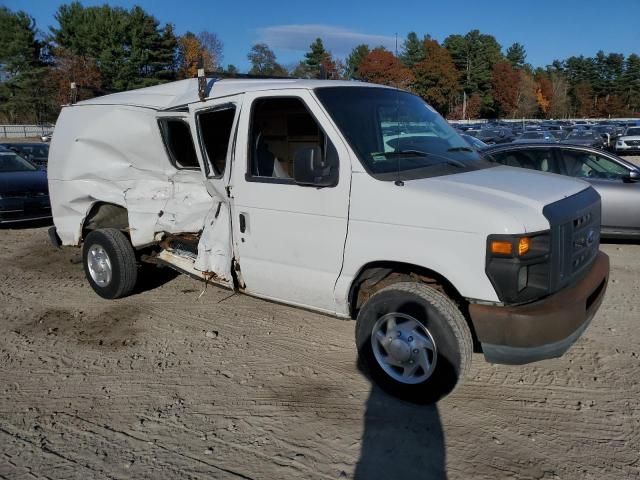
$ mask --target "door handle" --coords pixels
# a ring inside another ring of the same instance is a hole
[[[246,220],[245,215],[241,213],[240,215],[239,213],[239,228],[241,233],[245,233],[246,227]]]

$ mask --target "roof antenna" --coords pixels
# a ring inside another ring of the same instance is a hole
[[[72,105],[76,103],[77,101],[78,94],[78,90],[77,86],[75,82],[71,82],[70,85],[70,104]]]
[[[200,101],[204,101],[206,97],[207,78],[206,77],[204,68],[199,68],[197,72],[198,84],[198,94]]]

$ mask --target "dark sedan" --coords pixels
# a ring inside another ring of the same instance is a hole
[[[640,238],[640,168],[611,153],[594,148],[577,145],[569,145],[542,143],[496,145],[481,152],[488,160],[510,166],[525,168],[575,177],[589,182],[598,192],[602,199],[602,236],[612,238]]]
[[[5,224],[35,220],[51,219],[51,213],[46,172],[13,151],[0,147],[0,224]]]

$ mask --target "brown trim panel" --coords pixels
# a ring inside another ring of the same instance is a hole
[[[609,273],[609,257],[599,251],[589,272],[575,285],[539,301],[520,306],[492,306],[475,304],[469,305],[469,311],[479,342],[488,344],[522,348],[533,348],[561,341],[569,337],[593,317],[600,305],[605,294]]]

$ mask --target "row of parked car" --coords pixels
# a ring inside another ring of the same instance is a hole
[[[640,121],[623,121],[591,123],[584,121],[580,122],[558,121],[547,121],[524,124],[520,123],[498,122],[486,124],[460,124],[455,126],[460,133],[470,136],[487,145],[494,144],[527,142],[532,141],[539,141],[576,144],[608,150],[620,154],[627,154],[640,153]],[[470,140],[477,146],[483,146],[477,142]]]
[[[509,166],[580,178],[590,183],[600,194],[602,201],[601,236],[612,238],[639,238],[640,229],[640,168],[615,153],[640,153],[640,126],[634,123],[624,124],[565,124],[560,122],[551,124],[544,123],[524,128],[517,136],[512,129],[499,124],[477,129],[465,125],[456,127],[463,138],[487,160]]]

